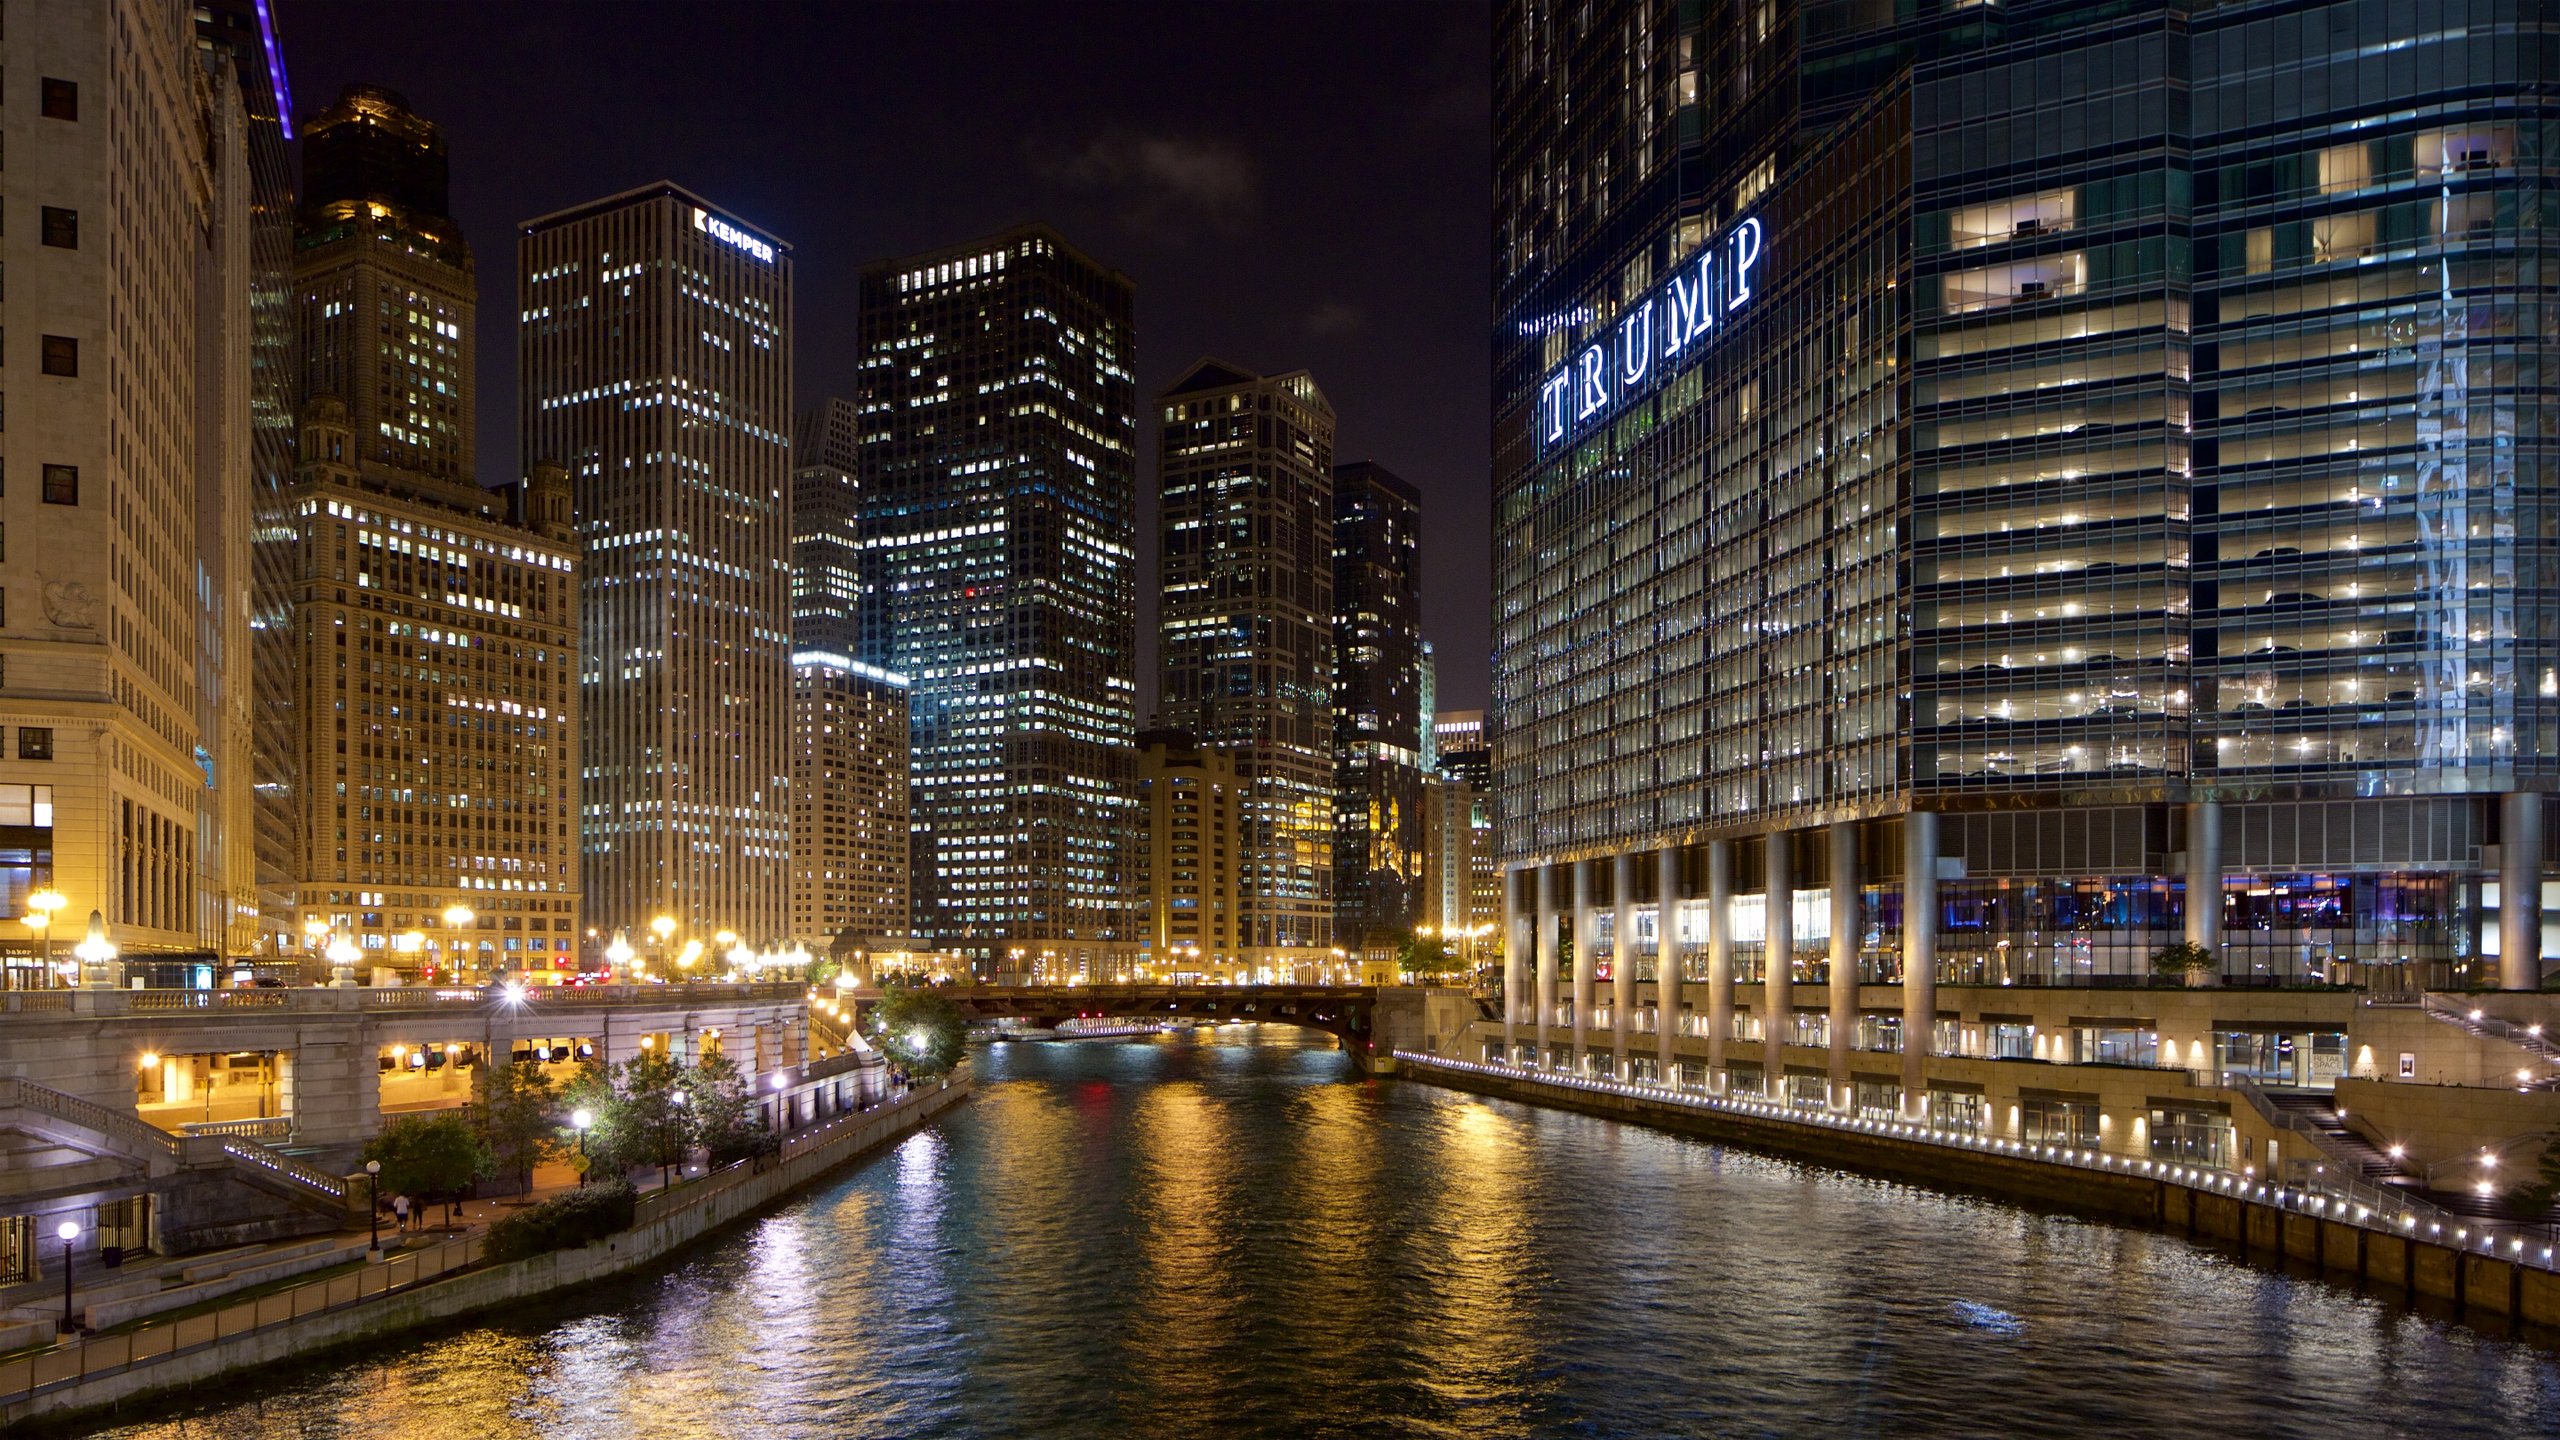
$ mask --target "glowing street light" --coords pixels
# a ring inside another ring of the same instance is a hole
[[[42,946],[42,964],[49,983],[53,967],[50,927],[53,917],[69,903],[62,893],[48,886],[36,891],[28,897],[29,912],[22,923],[35,932]]]
[[[107,939],[102,914],[94,908],[89,917],[86,936],[74,950],[84,969],[84,985],[94,989],[112,988],[115,980],[109,968],[118,956],[118,948]]]
[[[66,1219],[58,1225],[56,1233],[63,1246],[63,1265],[65,1285],[64,1313],[59,1328],[64,1335],[74,1333],[80,1328],[74,1316],[72,1258],[73,1246],[80,1233],[80,1225],[75,1221]]]
[[[625,932],[617,927],[606,950],[606,958],[615,972],[620,973],[629,966],[634,954]]]
[[[453,933],[473,924],[477,914],[467,905],[457,903],[446,908],[441,915],[446,931],[443,957],[450,968],[458,972],[466,968],[463,963],[454,959],[454,953],[459,943]]]
[[[332,966],[331,986],[343,988],[356,986],[354,968],[361,957],[360,949],[349,936],[338,935],[328,943],[325,953]]]
[[[580,1161],[578,1184],[583,1187],[587,1181],[587,1135],[594,1122],[592,1110],[582,1107],[573,1111],[570,1118],[572,1127],[577,1132]]]

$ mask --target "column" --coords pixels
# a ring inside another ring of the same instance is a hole
[[[1595,899],[1597,861],[1586,859],[1573,862],[1573,901],[1571,917],[1573,958],[1572,985],[1571,1062],[1575,1074],[1588,1073],[1589,1014],[1593,1001],[1596,940]]]
[[[1504,958],[1502,1058],[1508,1063],[1516,1059],[1519,1019],[1528,1001],[1525,994],[1526,948],[1527,933],[1523,928],[1519,893],[1523,876],[1520,867],[1507,867],[1503,873],[1501,934]]]
[[[1830,903],[1829,1072],[1833,1109],[1851,1109],[1851,1043],[1858,1017],[1859,889],[1856,825],[1847,821],[1828,826]]]
[[[1678,1075],[1675,1044],[1681,1016],[1686,962],[1679,943],[1678,926],[1680,850],[1668,845],[1657,854],[1657,1061],[1660,1083],[1676,1087]]]
[[[1935,812],[1913,811],[1904,816],[1903,997],[1902,1112],[1906,1118],[1925,1118],[1926,1060],[1932,1048],[1935,1018],[1935,945],[1938,920],[1937,867],[1939,852],[1939,817]]]
[[[1714,840],[1708,845],[1708,984],[1708,1060],[1710,1089],[1722,1094],[1728,1087],[1727,1060],[1734,1010],[1734,980],[1731,959],[1730,908],[1732,884],[1732,843],[1728,840]]]
[[[1558,982],[1557,914],[1553,866],[1541,863],[1536,869],[1536,937],[1537,977],[1535,1042],[1537,1066],[1545,1069],[1550,1059],[1550,1029],[1556,1010]]]
[[[2506,990],[2539,990],[2542,952],[2542,795],[2519,792],[2501,796],[2500,857],[2500,932],[2499,988]]]
[[[1793,1023],[1792,980],[1793,955],[1792,918],[1793,891],[1787,832],[1774,832],[1764,837],[1765,920],[1764,971],[1762,1013],[1764,1029],[1764,1093],[1776,1100],[1785,1090],[1784,1050]]]
[[[2219,985],[2222,947],[2223,883],[2221,856],[2221,816],[2218,801],[2190,802],[2186,808],[2187,854],[2184,924],[2185,939],[2213,953],[2217,964],[2197,978],[2198,985]]]
[[[1635,932],[1635,854],[1623,851],[1612,860],[1613,939],[1612,944],[1612,1035],[1613,1075],[1622,1080],[1628,1077],[1629,1039],[1634,1030],[1636,937]]]

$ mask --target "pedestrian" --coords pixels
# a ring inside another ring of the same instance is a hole
[[[397,1230],[404,1234],[408,1231],[412,1208],[410,1198],[404,1193],[394,1195],[392,1204]]]

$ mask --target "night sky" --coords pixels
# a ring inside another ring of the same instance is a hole
[[[474,250],[480,288],[478,450],[486,481],[516,476],[515,223],[661,178],[687,186],[794,246],[798,403],[853,393],[857,276],[863,264],[1042,219],[1136,282],[1141,439],[1141,694],[1153,704],[1153,395],[1204,353],[1265,373],[1309,368],[1338,412],[1337,459],[1375,458],[1422,490],[1425,634],[1439,650],[1442,708],[1481,707],[1487,691],[1489,548],[1490,23],[1479,4],[901,4],[369,3],[279,0],[280,31],[297,117],[316,113],[354,80],[399,90],[447,135],[456,216]]]

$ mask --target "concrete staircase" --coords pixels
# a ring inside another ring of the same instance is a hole
[[[2433,1019],[2452,1026],[2473,1037],[2512,1047],[2513,1063],[2501,1067],[2507,1072],[2528,1071],[2537,1077],[2517,1088],[2544,1090],[2560,1089],[2560,1049],[2536,1027],[2521,1026],[2486,1014],[2451,997],[2429,994],[2422,999],[2423,1012]]]
[[[18,1125],[33,1134],[141,1167],[150,1176],[164,1176],[187,1170],[226,1170],[230,1177],[315,1212],[342,1221],[361,1202],[346,1179],[241,1135],[174,1135],[126,1113],[19,1078],[0,1078],[0,1113],[14,1112]]]

